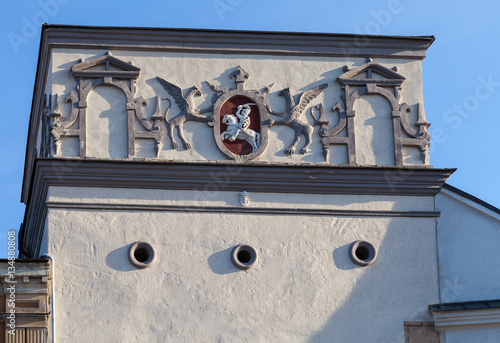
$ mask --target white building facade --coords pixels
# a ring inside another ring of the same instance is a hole
[[[500,239],[499,210],[444,184],[454,170],[431,167],[428,154],[430,137],[423,102],[421,62],[434,38],[161,29],[105,28],[46,25],[43,30],[30,124],[22,199],[28,207],[20,235],[20,257],[37,258],[47,253],[55,260],[55,337],[62,342],[409,342],[496,342],[500,339],[499,280],[495,248]]]

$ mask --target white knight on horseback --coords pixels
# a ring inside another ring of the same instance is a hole
[[[246,103],[248,104],[239,105],[235,115],[227,114],[223,117],[222,122],[227,125],[227,130],[221,134],[223,140],[227,140],[232,141],[239,139],[247,141],[252,147],[252,152],[255,152],[258,148],[260,146],[261,140],[260,134],[249,128],[250,124],[250,116],[251,110],[250,105],[257,105],[253,103]]]

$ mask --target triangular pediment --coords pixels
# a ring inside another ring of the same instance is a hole
[[[363,65],[352,69],[339,76],[337,80],[340,84],[357,85],[362,85],[370,83],[374,83],[384,85],[401,85],[405,81],[405,77],[393,70],[372,61],[371,61]]]
[[[140,68],[119,59],[113,56],[108,52],[106,55],[78,63],[71,68],[72,73],[74,77],[84,77],[88,78],[105,77],[125,78],[134,79],[138,78],[140,72]]]

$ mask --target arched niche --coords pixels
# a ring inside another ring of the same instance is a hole
[[[391,118],[392,108],[389,102],[383,96],[376,94],[364,94],[355,101],[353,108],[356,114],[354,119],[355,121],[355,134],[356,156],[357,163],[363,165],[395,165],[394,153],[393,126]]]
[[[122,90],[111,85],[101,84],[93,89],[87,96],[87,124],[86,128],[87,144],[87,156],[98,158],[128,158],[128,139],[127,135],[128,129],[127,100]]]
[[[321,126],[320,133],[324,159],[328,160],[330,145],[346,145],[348,149],[348,155],[349,165],[392,165],[403,166],[403,147],[417,147],[420,151],[420,158],[423,164],[428,164],[428,152],[430,137],[427,129],[431,125],[427,122],[422,104],[417,104],[417,120],[413,124],[408,121],[407,115],[411,110],[411,106],[405,103],[400,103],[401,95],[400,91],[406,78],[398,73],[396,67],[390,69],[376,63],[369,57],[366,64],[352,69],[346,66],[343,74],[336,78],[342,89],[341,100],[331,110],[339,112],[339,122],[335,127],[328,129],[329,120],[325,119],[323,111],[318,121]],[[389,104],[389,108],[381,102],[380,98],[385,99],[385,103]]]
[[[165,119],[160,112],[159,100],[157,96],[155,113],[148,120],[144,115],[144,107],[148,106],[149,101],[142,96],[136,99],[135,95],[137,90],[136,83],[141,70],[130,62],[125,62],[112,56],[109,50],[105,55],[85,61],[81,60],[70,69],[76,81],[75,89],[63,100],[70,103],[70,114],[64,117],[59,108],[57,94],[53,106],[51,100],[43,110],[50,119],[50,125],[45,125],[44,156],[66,156],[61,148],[61,141],[65,139],[72,139],[77,141],[78,153],[71,156],[106,158],[135,158],[135,139],[153,139],[156,158],[162,149],[163,129],[159,122]],[[94,92],[95,87],[108,90]],[[135,128],[136,120],[143,129]],[[92,106],[90,115],[87,114],[89,105]],[[52,94],[46,98],[52,99]],[[122,116],[121,111],[127,112]]]

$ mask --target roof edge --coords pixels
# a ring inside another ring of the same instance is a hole
[[[429,41],[429,46],[435,39],[434,35],[415,36],[393,35],[356,34],[346,33],[311,32],[287,31],[282,31],[278,30],[274,31],[256,30],[215,29],[191,28],[159,27],[147,27],[125,26],[110,26],[88,25],[49,24],[44,23],[42,28],[51,29],[82,29],[117,30],[133,30],[156,31],[187,32],[199,33],[201,32],[224,33],[233,33],[254,34],[258,35],[263,34],[276,34],[291,35],[314,36],[319,36],[358,37],[377,38],[392,39],[396,38],[414,40],[425,40]]]
[[[447,190],[465,198],[483,207],[500,215],[500,208],[498,208],[468,193],[457,188],[446,183],[442,187]]]
[[[470,301],[447,303],[441,303],[437,304],[429,305],[429,309],[433,312],[453,311],[462,310],[470,310],[483,309],[496,308],[500,308],[500,299],[494,299],[490,300],[474,301]]]
[[[430,305],[429,309],[433,316],[435,329],[439,331],[471,329],[496,328],[500,327],[500,300],[487,300],[483,301],[478,301],[445,303]]]

